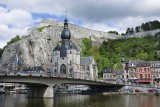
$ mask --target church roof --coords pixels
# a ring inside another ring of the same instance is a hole
[[[59,51],[61,47],[60,46],[58,43],[57,45],[54,49],[53,51]]]
[[[103,73],[113,73],[113,70],[111,69],[107,69],[103,70]]]
[[[80,50],[78,48],[71,40],[69,44],[67,47],[64,47],[68,50],[74,49],[78,51]],[[60,51],[62,47],[61,46],[59,43],[54,49],[53,51]]]
[[[80,60],[80,64],[82,65],[86,65],[92,62],[93,58],[92,56],[87,56],[89,57],[81,57]]]
[[[114,70],[114,73],[117,75],[122,75],[123,74],[123,70]]]

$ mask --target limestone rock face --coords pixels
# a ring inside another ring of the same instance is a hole
[[[19,41],[11,44],[6,47],[2,56],[0,60],[0,71],[8,71],[15,70],[18,68],[16,62],[16,53],[19,59],[19,65],[22,67],[26,67],[43,66],[44,68],[51,67],[51,63],[52,59],[51,58],[54,47],[61,41],[60,34],[63,29],[63,22],[59,22],[47,20],[42,20],[41,24],[38,26],[44,29],[40,30],[39,30],[36,28],[29,29],[27,35],[22,37],[23,38]],[[71,39],[74,43],[80,47],[81,44],[82,46],[81,39],[82,38],[87,37],[91,37],[91,40],[94,42],[102,42],[102,38],[106,38],[115,39],[121,38],[121,36],[111,34],[104,32],[92,30],[74,25],[73,24],[69,24],[69,28],[71,32]]]

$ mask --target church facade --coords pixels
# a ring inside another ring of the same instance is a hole
[[[62,32],[61,33],[61,38],[62,40],[60,44],[56,44],[58,45],[53,49],[52,61],[53,75],[60,76],[76,78],[87,79],[96,79],[98,75],[98,72],[96,62],[95,62],[93,57],[89,56],[90,57],[80,57],[80,51],[74,43],[70,40],[71,36],[71,34],[68,28],[68,21],[65,17],[64,24],[64,28]]]

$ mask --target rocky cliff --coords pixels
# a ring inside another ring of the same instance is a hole
[[[57,44],[60,40],[61,42],[60,34],[63,28],[63,22],[52,21],[48,20],[42,20],[42,21],[38,27],[39,28],[35,28],[29,29],[27,34],[25,35],[27,36],[23,36],[21,40],[15,43],[13,43],[7,46],[5,49],[1,59],[0,60],[0,71],[8,71],[17,69],[16,64],[16,55],[18,56],[19,60],[19,65],[22,67],[29,66],[27,67],[39,66],[43,66],[44,68],[52,66],[51,65],[51,57],[53,49]],[[87,29],[87,28],[80,27],[72,24],[69,24],[69,28],[71,32],[72,35],[71,40],[80,47],[81,45],[82,47],[81,38],[87,37],[91,37],[91,40],[94,42],[92,43],[98,44],[102,42],[104,38],[116,39],[121,38],[121,36],[99,31]]]

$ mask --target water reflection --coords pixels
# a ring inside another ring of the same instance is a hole
[[[68,94],[55,95],[55,97],[53,98],[27,98],[27,96],[22,94],[16,94],[8,95],[0,94],[0,107],[159,107],[160,105],[160,96],[156,96],[150,95],[151,96],[143,95],[113,95],[111,96],[99,94],[86,95],[72,94],[66,95]]]

